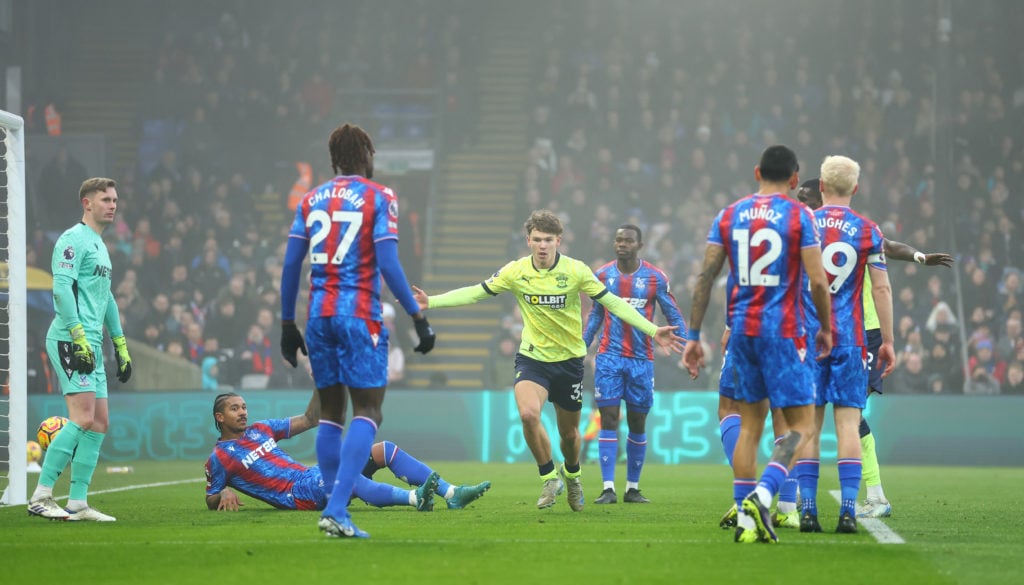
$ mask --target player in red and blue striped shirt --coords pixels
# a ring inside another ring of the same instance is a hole
[[[368,534],[352,525],[347,506],[358,474],[371,449],[379,423],[387,379],[388,331],[382,325],[380,298],[381,275],[405,311],[412,316],[420,342],[415,350],[426,354],[434,345],[435,335],[417,305],[398,258],[398,201],[392,190],[372,181],[374,147],[369,135],[359,127],[347,124],[334,130],[328,140],[333,171],[339,175],[306,194],[299,205],[289,235],[281,281],[282,327],[281,347],[284,358],[294,367],[298,350],[306,354],[306,344],[295,323],[295,306],[302,264],[308,252],[310,267],[310,302],[306,329],[312,373],[320,396],[323,418],[318,429],[316,448],[320,468],[334,490],[318,526],[329,536],[367,538]],[[347,399],[351,395],[353,415],[348,434],[342,439]]]
[[[887,374],[894,366],[892,298],[885,262],[883,235],[875,223],[850,209],[850,200],[857,190],[860,170],[859,164],[844,156],[829,156],[821,164],[821,189],[825,205],[814,211],[815,220],[822,237],[822,260],[832,296],[832,313],[829,318],[833,344],[831,354],[820,362],[816,370],[816,433],[800,452],[794,470],[799,479],[801,498],[801,532],[817,532],[821,530],[817,517],[816,497],[819,472],[820,435],[826,403],[832,403],[836,428],[839,479],[842,493],[837,532],[848,533],[856,532],[856,502],[862,474],[862,455],[859,429],[862,411],[866,405],[869,369],[864,303],[865,271],[870,270],[871,291],[880,324],[882,341],[876,360],[887,363]],[[813,328],[817,323],[817,315],[809,314],[808,325]]]
[[[308,467],[296,461],[279,445],[278,441],[298,435],[316,426],[319,418],[319,398],[314,394],[305,413],[288,418],[263,420],[249,425],[246,402],[242,396],[229,392],[217,396],[213,408],[215,423],[221,435],[206,463],[206,503],[210,510],[238,510],[242,504],[233,489],[281,509],[300,510],[322,510],[327,503],[329,492],[318,467]],[[490,481],[473,486],[455,486],[448,483],[427,466],[399,449],[391,442],[385,441],[376,445],[374,456],[356,481],[354,496],[376,507],[410,505],[423,512],[432,510],[434,492],[445,498],[450,509],[460,509],[481,496],[490,486]],[[402,480],[419,487],[414,491],[370,480],[372,472],[386,465]]]
[[[623,501],[629,503],[649,503],[639,490],[639,480],[646,453],[645,421],[654,399],[654,354],[650,337],[605,310],[602,305],[595,303],[588,317],[583,336],[584,342],[589,346],[603,325],[603,332],[599,342],[595,368],[595,396],[601,419],[601,428],[598,439],[601,471],[604,484],[603,492],[594,502],[598,504],[617,503],[614,485],[618,446],[618,429],[620,425],[620,402],[625,400],[629,433],[627,437],[627,483]],[[681,336],[685,329],[685,324],[670,289],[668,278],[663,271],[637,256],[643,245],[642,231],[637,225],[625,224],[617,229],[614,242],[617,260],[602,267],[596,272],[597,278],[612,292],[634,307],[649,321],[654,321],[655,303],[659,305],[669,325],[677,326]]]
[[[683,360],[694,379],[705,364],[698,332],[708,306],[712,284],[728,257],[732,285],[726,292],[728,313],[727,322],[732,330],[728,351],[735,364],[736,392],[741,418],[740,438],[733,453],[734,496],[739,512],[735,540],[739,542],[777,542],[768,507],[785,479],[797,450],[808,440],[814,429],[814,389],[804,333],[804,311],[801,290],[805,270],[810,280],[813,301],[820,316],[831,314],[827,279],[822,267],[820,241],[809,209],[787,195],[797,186],[799,166],[794,151],[779,144],[765,149],[754,172],[760,190],[720,211],[710,228],[703,266],[694,291],[689,334]],[[756,480],[756,451],[769,405],[781,408],[790,430],[777,444],[760,481]],[[815,339],[821,357],[827,356],[832,346],[830,320],[824,324]]]

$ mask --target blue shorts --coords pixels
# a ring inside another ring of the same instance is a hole
[[[816,405],[821,406],[829,402],[835,406],[851,407],[865,409],[867,393],[865,387],[868,381],[868,353],[866,347],[850,346],[834,346],[829,356],[817,363],[817,390]]]
[[[813,372],[805,338],[765,338],[734,334],[729,341],[729,353],[734,362],[736,375],[735,399],[750,403],[755,403],[767,398],[772,408],[783,408],[815,404],[815,388]]]
[[[611,354],[597,353],[595,365],[595,389],[594,394],[598,407],[618,406],[620,400],[625,400],[629,411],[647,414],[653,405],[654,395],[654,366],[653,361],[646,359],[624,357]]]
[[[339,384],[356,389],[383,388],[387,383],[389,332],[380,322],[347,316],[311,318],[306,327],[306,340],[313,377],[317,388],[325,388]]]
[[[882,338],[880,329],[867,330],[867,357],[869,370],[867,394],[873,391],[882,394],[883,392],[883,377],[882,379],[883,368],[879,366],[877,355],[882,343]]]
[[[60,340],[48,337],[45,342],[47,355],[58,382],[62,394],[66,395],[87,392],[95,393],[95,398],[100,399],[108,398],[107,380],[102,351],[96,351],[102,344],[91,344],[94,349],[95,368],[90,374],[81,374],[66,367],[73,360],[73,352],[71,340]]]
[[[720,395],[733,400],[738,400],[736,392],[736,373],[734,361],[731,356],[731,352],[726,348],[723,357],[723,361],[722,368],[720,373],[719,390]]]
[[[579,412],[582,408],[584,364],[582,357],[555,362],[542,362],[523,355],[517,352],[515,359],[515,382],[530,381],[538,384],[547,390],[549,401],[570,412]]]

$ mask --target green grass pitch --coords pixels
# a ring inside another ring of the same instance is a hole
[[[201,462],[135,462],[133,474],[107,474],[102,463],[93,483],[92,504],[119,519],[113,524],[51,522],[27,516],[24,507],[0,508],[0,582],[14,585],[59,582],[145,585],[151,583],[297,584],[328,580],[339,583],[466,584],[512,583],[635,584],[660,583],[911,584],[1024,583],[1024,523],[1015,504],[1024,479],[1024,469],[982,468],[883,467],[883,476],[895,516],[884,521],[906,544],[879,544],[862,526],[860,535],[834,535],[838,504],[826,492],[838,488],[834,465],[823,463],[819,509],[823,535],[780,530],[780,544],[737,545],[716,523],[731,501],[731,477],[726,466],[646,466],[641,486],[652,504],[597,506],[590,502],[600,493],[600,472],[595,464],[583,467],[587,506],[581,513],[570,512],[563,495],[552,509],[534,508],[541,487],[534,467],[521,464],[433,463],[442,476],[455,484],[492,480],[492,490],[465,510],[449,511],[441,500],[433,513],[418,513],[410,508],[373,509],[356,502],[351,506],[356,523],[373,536],[367,541],[326,539],[316,529],[317,512],[282,512],[243,496],[246,506],[238,513],[206,511]],[[66,477],[54,492],[67,494]],[[392,477],[383,469],[375,479]],[[624,470],[619,466],[619,484],[624,482]],[[131,487],[166,482],[167,486]]]

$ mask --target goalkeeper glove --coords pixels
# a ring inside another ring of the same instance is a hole
[[[77,324],[70,329],[73,361],[71,365],[72,369],[81,374],[88,374],[92,373],[95,367],[95,355],[86,337],[84,328],[81,324]]]
[[[301,350],[303,355],[308,355],[306,347],[303,338],[294,321],[282,321],[282,327],[281,340],[280,344],[283,358],[293,367],[297,367],[297,351]]]
[[[431,351],[435,345],[436,335],[425,316],[424,318],[418,320],[414,320],[415,329],[420,342],[414,349],[415,352],[419,352],[425,354]]]
[[[118,368],[117,379],[122,383],[126,383],[130,378],[132,373],[131,358],[127,349],[126,339],[124,335],[116,337],[112,337],[112,341],[115,349],[115,353],[118,364]]]

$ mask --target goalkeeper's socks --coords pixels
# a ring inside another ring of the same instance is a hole
[[[841,490],[841,503],[840,516],[845,512],[849,512],[856,517],[855,505],[857,500],[859,488],[862,477],[862,465],[860,459],[848,458],[838,459],[838,473]]]
[[[364,416],[355,416],[350,422],[348,432],[342,443],[340,465],[331,496],[323,515],[337,519],[348,518],[347,505],[352,494],[358,477],[362,477],[360,471],[369,455],[374,442],[377,429],[376,422]]]
[[[633,433],[629,433],[627,437],[627,443],[626,447],[627,455],[627,482],[634,483],[639,482],[641,472],[644,464],[647,447],[647,443],[646,434],[642,433],[637,434]]]
[[[606,484],[611,481],[614,486],[615,468],[618,454],[618,432],[614,430],[599,430],[598,439],[599,459],[602,479]]]
[[[819,459],[799,459],[794,466],[794,471],[797,475],[802,505],[801,504],[802,511],[817,515],[816,498],[819,475]]]
[[[423,484],[432,472],[431,468],[402,450],[390,441],[383,441],[384,453],[384,463],[397,478],[409,484],[418,486]],[[445,493],[451,485],[441,479],[438,484],[438,493]]]
[[[38,484],[52,488],[59,476],[71,461],[74,452],[84,431],[79,425],[70,419],[53,440],[46,451]]]
[[[102,444],[106,434],[90,430],[82,433],[72,458],[71,465],[71,478],[69,494],[69,500],[75,500],[86,501],[90,484],[98,461]]]
[[[720,434],[724,453],[731,468],[733,461],[733,454],[739,437],[741,418],[739,414],[729,414],[720,421]]]

